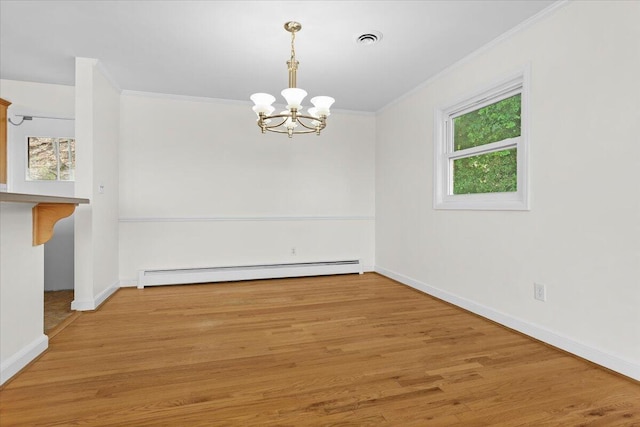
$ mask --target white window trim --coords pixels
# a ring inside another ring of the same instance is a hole
[[[530,210],[529,191],[529,100],[529,66],[520,71],[488,87],[464,97],[460,100],[444,107],[436,108],[434,120],[434,209],[489,210]],[[507,98],[519,93],[521,94],[521,136],[454,152],[451,134],[452,119],[459,116]],[[501,193],[485,193],[453,195],[453,160],[472,156],[499,149],[517,148],[517,178],[518,188],[517,192]]]

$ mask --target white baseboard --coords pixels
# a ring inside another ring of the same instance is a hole
[[[71,304],[71,309],[78,311],[90,311],[95,310],[115,292],[120,288],[120,282],[116,282],[96,296],[93,300],[73,300]]]
[[[48,337],[43,334],[42,335],[23,348],[0,364],[0,385],[4,383],[11,378],[48,348]]]
[[[640,365],[620,357],[590,346],[558,333],[540,326],[506,314],[483,305],[424,283],[412,278],[376,265],[376,272],[420,291],[450,303],[546,343],[631,378],[640,381]]]
[[[119,285],[121,288],[128,287],[137,287],[138,285],[138,281],[135,279],[122,279],[119,281]]]

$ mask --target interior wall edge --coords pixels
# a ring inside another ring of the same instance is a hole
[[[420,281],[416,279],[376,265],[375,272],[424,293],[437,298],[526,335],[591,362],[611,370],[640,382],[640,364],[588,345],[543,327],[506,314]]]
[[[71,304],[71,309],[78,311],[90,311],[98,309],[105,301],[121,287],[120,281],[116,281],[110,286],[105,289],[97,295],[96,295],[94,299],[86,300],[73,300]]]

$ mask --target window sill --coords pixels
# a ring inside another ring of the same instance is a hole
[[[493,193],[491,194],[475,194],[452,196],[448,196],[434,201],[434,209],[439,210],[492,210],[515,211],[530,211],[529,203],[523,195],[516,193]]]

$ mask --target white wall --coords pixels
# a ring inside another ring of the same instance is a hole
[[[571,2],[542,20],[473,57],[380,112],[377,121],[376,180],[376,262],[381,272],[494,318],[640,380],[640,220],[640,195],[638,188],[640,165],[640,83],[640,46],[640,2]],[[529,212],[439,211],[433,210],[433,110],[527,65],[531,65],[530,152],[532,207]],[[547,285],[547,301],[543,303],[533,299],[533,282]]]
[[[120,121],[120,90],[114,87],[97,60],[86,58],[76,58],[76,196],[90,199],[90,205],[79,205],[75,214],[75,298],[71,307],[78,310],[93,310],[118,287],[118,156]]]
[[[43,246],[32,246],[32,204],[0,203],[0,210],[0,293],[0,383],[3,383],[47,348],[47,338],[43,333],[43,304],[45,251]],[[74,105],[74,87],[0,80],[0,96],[12,102],[9,111],[9,115],[17,113],[40,114],[67,117],[73,117]],[[69,186],[64,184],[60,186],[45,184],[37,188],[25,188],[23,159],[18,145],[23,140],[14,134],[15,127],[9,124],[8,131],[9,160],[8,164],[9,174],[13,173],[17,167],[21,168],[20,180],[16,179],[10,180],[9,191],[34,191],[42,194],[69,195]],[[54,239],[66,236],[65,227],[62,221],[56,225]],[[39,122],[27,122],[21,130],[36,130]]]
[[[25,366],[34,358],[47,348],[48,339],[43,333],[43,277],[44,273],[43,258],[43,246],[32,246],[32,219],[31,214],[32,204],[24,203],[10,203],[2,202],[0,206],[0,224],[2,228],[0,237],[0,385]]]
[[[12,104],[9,108],[9,115],[26,111],[33,114],[51,115],[57,117],[65,117],[70,118],[74,117],[75,107],[75,90],[74,86],[48,84],[0,79],[0,93],[1,97],[12,102]]]
[[[44,244],[44,291],[74,290],[74,214],[68,217],[60,220],[55,224],[54,234],[50,240]]]
[[[362,258],[369,267],[374,265],[374,165],[375,119],[373,115],[333,113],[322,136],[304,135],[290,139],[283,135],[261,135],[249,103],[231,103],[214,100],[180,99],[124,92],[122,98],[120,168],[120,278],[125,282],[135,281],[138,269],[211,266]]]

